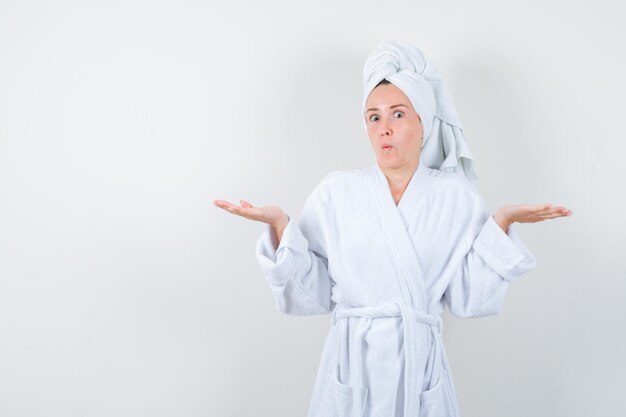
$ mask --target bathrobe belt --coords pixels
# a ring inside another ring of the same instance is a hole
[[[362,417],[364,404],[361,394],[363,390],[363,371],[362,344],[365,333],[369,328],[372,318],[401,316],[403,324],[405,365],[404,372],[404,417],[417,416],[419,409],[419,395],[422,391],[419,382],[423,382],[422,375],[418,373],[423,371],[417,368],[417,350],[416,327],[418,323],[430,326],[433,338],[433,347],[431,351],[433,368],[429,383],[431,388],[442,376],[443,366],[442,347],[443,341],[441,337],[443,323],[440,315],[427,314],[403,303],[396,302],[389,305],[373,307],[335,308],[332,314],[332,325],[336,324],[337,320],[349,317],[361,317],[366,318],[355,331],[354,340],[350,341],[350,348],[349,352],[353,394],[353,417]],[[341,333],[339,343],[345,344],[346,331]]]

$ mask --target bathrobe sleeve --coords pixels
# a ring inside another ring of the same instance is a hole
[[[279,310],[285,314],[298,315],[313,315],[331,313],[335,304],[331,299],[333,282],[328,271],[328,257],[325,247],[327,232],[324,220],[328,213],[328,196],[321,189],[319,184],[307,198],[300,218],[297,222],[290,216],[279,243],[274,228],[266,224],[256,246],[256,255],[261,268],[269,284]]]
[[[536,266],[536,259],[525,246],[516,232],[514,224],[510,225],[506,233],[502,229],[496,222],[481,194],[476,193],[466,234],[466,244],[458,247],[470,248],[462,258],[444,294],[444,300],[453,315],[462,318],[482,317],[499,313],[502,307],[505,295],[509,284]]]

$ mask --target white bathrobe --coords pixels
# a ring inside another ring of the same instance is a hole
[[[307,417],[459,417],[458,402],[442,339],[441,313],[446,304],[454,316],[465,318],[493,315],[500,312],[509,283],[536,266],[536,261],[510,225],[506,234],[496,223],[484,200],[462,175],[431,168],[420,162],[397,207],[384,174],[377,164],[364,168],[332,172],[324,177],[308,197],[298,223],[290,217],[279,244],[273,228],[267,224],[257,242],[256,256],[281,312],[294,315],[331,314],[331,327],[325,342]]]

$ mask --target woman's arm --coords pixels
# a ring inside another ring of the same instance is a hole
[[[464,243],[459,246],[459,250],[467,251],[464,255],[452,257],[452,259],[460,259],[459,265],[455,267],[453,275],[444,294],[444,300],[453,315],[463,318],[479,317],[497,314],[501,310],[506,292],[510,283],[536,266],[536,259],[525,246],[513,227],[506,220],[502,225],[497,222],[496,217],[501,221],[500,216],[491,215],[485,202],[480,195],[476,194],[470,217],[470,221],[466,229]]]
[[[279,310],[285,314],[298,315],[307,315],[326,314],[332,312],[334,305],[331,296],[334,283],[328,272],[328,262],[326,250],[326,232],[324,218],[329,212],[327,203],[318,186],[306,200],[300,219],[297,223],[287,215],[275,226],[266,225],[264,230],[257,242],[256,253],[259,264],[270,286]]]

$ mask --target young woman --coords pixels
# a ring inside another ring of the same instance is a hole
[[[475,187],[473,165],[460,122],[446,86],[432,64],[416,47],[404,42],[384,42],[372,52],[365,63],[363,113],[367,133],[376,156],[376,164],[366,168],[332,172],[324,177],[308,197],[298,223],[276,206],[257,207],[241,199],[241,207],[222,200],[214,200],[215,205],[242,217],[267,223],[256,247],[258,261],[269,283],[280,311],[293,315],[332,314],[332,324],[325,343],[309,409],[308,417],[418,416],[423,417],[459,417],[458,402],[442,338],[441,313],[446,305],[454,316],[466,318],[498,314],[509,284],[536,266],[536,261],[514,230],[513,223],[533,223],[573,214],[568,208],[525,204],[503,206],[492,215]]]

